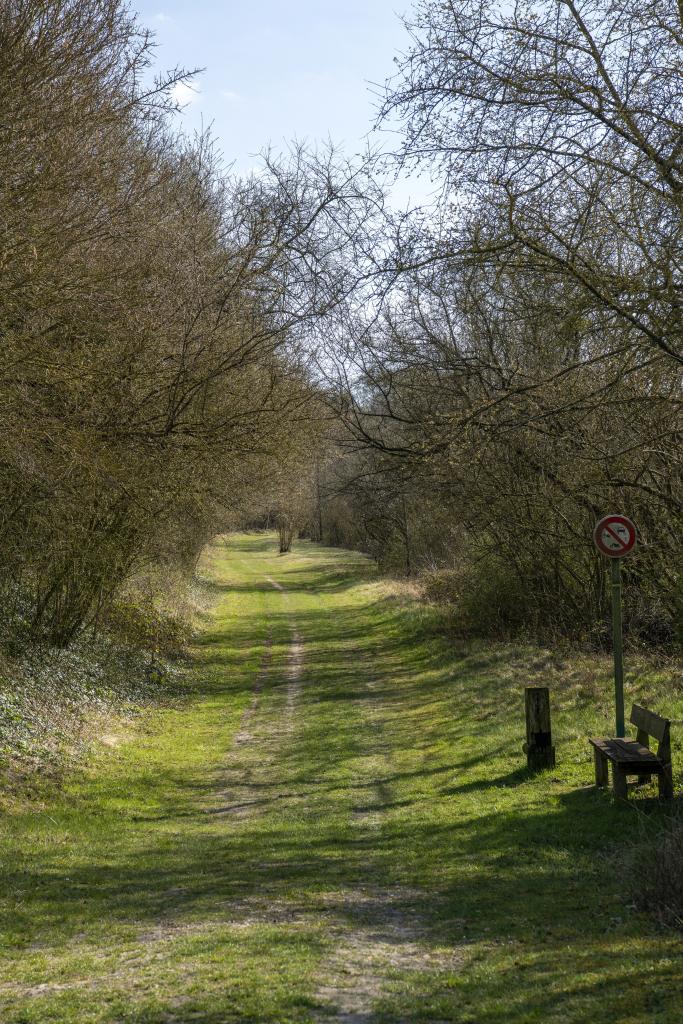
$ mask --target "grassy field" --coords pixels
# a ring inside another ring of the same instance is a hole
[[[108,738],[90,767],[47,801],[18,806],[2,820],[2,957],[0,963],[0,1020],[5,1024],[291,1022],[457,1022],[461,1024],[574,1024],[608,1018],[613,1022],[679,1024],[683,1017],[683,943],[633,908],[618,847],[624,838],[655,832],[666,812],[650,799],[620,805],[593,787],[587,734],[612,730],[608,663],[518,647],[464,648],[434,633],[434,612],[380,579],[364,557],[301,542],[291,556],[278,557],[272,536],[254,535],[215,541],[202,563],[217,601],[200,637],[184,689],[131,734]],[[551,684],[558,768],[532,778],[523,768],[523,685],[540,680]],[[682,694],[666,687],[667,673],[645,670],[627,681],[629,698],[639,693],[663,713],[683,718]]]

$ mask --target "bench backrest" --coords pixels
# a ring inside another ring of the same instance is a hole
[[[649,710],[634,704],[631,711],[630,722],[637,728],[637,741],[648,747],[647,739],[650,735],[659,741],[659,756],[668,754],[670,747],[670,720],[664,718]]]
[[[670,726],[670,720],[664,718],[651,711],[636,704],[633,704],[631,712],[630,721],[637,729],[641,729],[651,736],[655,738],[660,742],[665,739],[669,732]]]

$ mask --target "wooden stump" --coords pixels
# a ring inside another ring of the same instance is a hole
[[[524,748],[527,755],[527,764],[530,769],[535,770],[546,768],[551,768],[555,766],[555,749],[552,743],[549,692],[548,687],[534,687],[525,687],[526,742]]]

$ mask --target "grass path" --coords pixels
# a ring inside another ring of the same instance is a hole
[[[3,821],[0,1015],[1,1024],[166,1024],[442,1022],[462,1024],[577,1024],[607,1017],[615,1024],[679,1024],[683,1017],[683,947],[674,934],[660,933],[630,906],[611,846],[626,830],[656,826],[659,808],[646,815],[593,791],[586,734],[605,728],[609,701],[597,710],[568,693],[556,697],[557,770],[532,778],[521,769],[521,692],[530,661],[504,648],[459,653],[424,629],[420,612],[391,594],[361,556],[301,543],[293,555],[280,559],[269,536],[244,536],[214,543],[203,560],[217,602],[202,634],[186,690],[115,748],[109,747],[48,806],[18,809]]]

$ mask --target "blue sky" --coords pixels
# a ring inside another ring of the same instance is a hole
[[[363,149],[363,139],[373,123],[373,101],[368,82],[380,83],[393,72],[393,57],[408,44],[408,36],[398,16],[410,7],[410,0],[290,0],[284,3],[273,0],[164,0],[131,0],[143,23],[156,33],[158,68],[202,67],[206,70],[197,78],[197,93],[185,92],[182,98],[190,100],[180,120],[188,131],[210,123],[226,160],[242,173],[256,166],[255,154],[270,143],[277,149],[293,138],[313,142],[330,137],[350,154]]]

